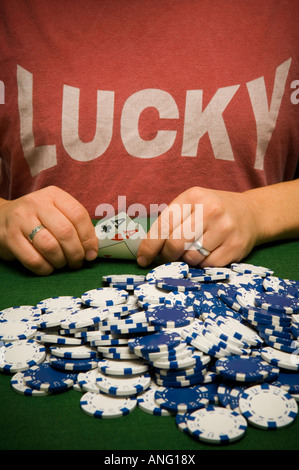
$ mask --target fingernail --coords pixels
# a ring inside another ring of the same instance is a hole
[[[142,267],[146,267],[148,263],[146,258],[143,256],[138,256],[137,259],[137,263]]]
[[[87,252],[86,251],[85,258],[87,261],[91,261],[95,259],[96,258],[98,254],[97,251],[93,250],[91,250]]]

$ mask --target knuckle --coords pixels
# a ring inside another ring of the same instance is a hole
[[[47,275],[52,273],[54,269],[53,267],[43,260],[43,259],[37,252],[36,254],[26,255],[24,257],[21,261],[23,265],[31,271],[37,274],[42,275]]]
[[[74,233],[74,229],[72,225],[69,223],[64,223],[60,225],[59,226],[57,229],[57,233],[58,239],[63,241],[71,239]]]

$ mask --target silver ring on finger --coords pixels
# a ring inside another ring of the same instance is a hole
[[[196,249],[201,255],[205,257],[209,256],[211,252],[207,249],[197,240],[196,240],[193,245],[194,249]]]
[[[47,227],[45,227],[45,226],[41,224],[42,225],[37,225],[31,232],[28,237],[28,239],[32,244],[35,235],[41,230]]]

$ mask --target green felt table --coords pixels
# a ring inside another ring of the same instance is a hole
[[[79,405],[81,393],[73,389],[61,394],[42,397],[25,397],[14,392],[10,386],[11,376],[0,374],[1,417],[0,434],[0,450],[96,450],[105,452],[124,449],[129,450],[180,451],[195,453],[204,450],[274,450],[299,449],[299,417],[288,428],[272,431],[266,431],[248,426],[245,437],[237,442],[223,446],[213,446],[199,442],[177,430],[174,416],[168,417],[152,416],[137,408],[131,414],[121,418],[111,419],[96,419],[83,413]],[[80,296],[84,291],[102,286],[102,275],[110,273],[147,273],[148,269],[140,268],[134,261],[108,260],[97,259],[76,272],[65,269],[47,277],[37,277],[31,274],[16,262],[10,263],[0,262],[0,308],[26,304],[34,305],[44,298],[62,295],[73,295]],[[256,248],[245,261],[274,269],[275,275],[280,277],[299,280],[299,241],[289,241]]]

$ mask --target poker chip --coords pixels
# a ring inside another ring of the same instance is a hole
[[[206,269],[203,269],[189,268],[188,277],[189,278],[195,281],[195,280],[199,282],[207,282],[218,281],[228,279],[230,275],[227,273],[223,271],[211,271],[209,274]]]
[[[145,281],[145,276],[143,275],[129,274],[112,274],[108,275],[104,275],[102,278],[104,282],[115,283],[126,283],[124,284],[144,283]]]
[[[161,331],[163,332],[158,332],[151,335],[144,336],[133,338],[128,341],[128,345],[131,350],[137,354],[138,352],[147,354],[153,352],[166,351],[175,347],[178,346],[181,341],[181,336],[177,333],[170,333]]]
[[[299,299],[290,295],[288,296],[274,292],[268,292],[266,293],[261,293],[255,297],[255,301],[257,306],[263,309],[268,310],[275,312],[288,313],[288,314],[299,313]]]
[[[89,290],[82,294],[81,299],[84,304],[93,307],[100,307],[116,305],[122,304],[126,302],[128,298],[128,294],[125,290],[111,287],[103,287]]]
[[[58,326],[60,326],[61,322],[67,317],[79,311],[81,311],[81,307],[75,307],[71,308],[60,308],[56,309],[53,311],[47,310],[47,312],[42,315],[36,322],[38,328],[43,329],[52,328]]]
[[[182,278],[186,277],[189,271],[189,267],[186,263],[182,262],[169,262],[171,263],[166,263],[158,266],[149,271],[146,277],[146,281],[150,281],[166,277],[177,278]]]
[[[219,320],[217,320],[217,325],[221,327],[225,333],[227,332],[237,339],[239,339],[244,342],[253,346],[258,346],[262,345],[263,341],[255,331],[246,325],[243,324],[233,318],[222,318]]]
[[[82,391],[85,392],[100,393],[99,388],[98,389],[96,382],[96,378],[102,373],[96,368],[88,371],[80,372],[78,373],[77,378],[77,382],[79,385]]]
[[[99,360],[98,358],[80,359],[72,359],[50,356],[49,361],[52,367],[59,370],[68,371],[88,371],[98,367]]]
[[[199,353],[195,352],[192,355],[182,358],[171,360],[163,360],[163,358],[154,362],[152,362],[152,366],[159,369],[169,369],[173,370],[180,369],[185,369],[195,367],[202,367],[207,364],[210,360],[207,356],[203,356]]]
[[[16,320],[29,320],[34,322],[39,319],[39,318],[42,314],[42,313],[41,309],[37,308],[36,306],[26,305],[20,305],[22,306],[17,306],[9,307],[0,311],[0,319],[3,320],[13,321]]]
[[[260,385],[256,385],[245,390],[239,398],[239,405],[241,413],[251,425],[263,429],[276,429],[285,427],[291,424],[297,416],[298,408],[297,404],[294,398],[280,387],[276,387],[265,383]]]
[[[49,392],[41,390],[38,390],[27,386],[25,381],[24,378],[24,373],[22,372],[17,372],[12,376],[11,381],[11,386],[15,392],[25,396],[36,397],[46,396],[49,395]]]
[[[83,342],[83,340],[71,336],[64,336],[56,334],[53,334],[41,332],[37,334],[36,333],[35,340],[37,341],[47,345],[51,344],[70,345],[81,345]]]
[[[251,264],[245,263],[232,263],[230,267],[234,271],[245,274],[255,274],[264,277],[273,275],[274,272],[270,269],[262,266],[256,266]]]
[[[272,347],[268,346],[261,349],[260,352],[262,358],[267,362],[280,368],[295,371],[299,371],[299,358],[298,354],[290,353],[282,351]]]
[[[13,373],[25,371],[34,365],[39,364],[45,359],[46,355],[46,350],[44,346],[39,345],[36,341],[32,340],[19,340],[11,343],[6,343],[4,346],[0,347],[0,370],[4,372]]]
[[[62,358],[73,359],[87,359],[97,357],[97,352],[90,347],[91,346],[86,345],[74,346],[65,345],[61,346],[52,346],[50,347],[50,351],[51,355]]]
[[[24,380],[26,384],[30,387],[35,389],[40,390],[56,393],[64,391],[70,388],[76,382],[77,375],[68,373],[55,369],[48,362],[44,362],[38,365],[33,366],[24,373]]]
[[[43,313],[47,313],[49,311],[53,311],[54,309],[67,308],[79,308],[82,304],[82,302],[80,298],[73,296],[58,296],[50,298],[49,298],[42,300],[41,301],[37,303],[36,307],[42,310]]]
[[[247,423],[245,418],[238,413],[224,408],[210,405],[205,408],[197,410],[187,415],[187,427],[190,434],[195,438],[202,441],[210,443],[229,443],[238,440],[243,437],[247,429]]]
[[[136,397],[119,397],[102,394],[97,394],[90,392],[86,392],[82,397],[80,401],[80,406],[83,412],[90,416],[97,418],[103,419],[108,418],[115,418],[125,416],[132,412],[137,406],[137,401]]]
[[[19,340],[30,339],[34,337],[37,331],[37,325],[31,321],[27,320],[15,320],[11,321],[7,320],[0,320],[0,338],[3,342],[7,342]]]
[[[132,360],[125,360],[121,361],[115,360],[104,359],[99,361],[98,366],[99,370],[105,374],[110,375],[115,375],[119,376],[128,375],[141,374],[147,372],[149,367],[147,363],[140,359]]]
[[[299,281],[292,280],[286,279],[282,279],[275,276],[270,276],[265,278],[263,284],[265,291],[275,292],[294,296],[295,297],[299,297]]]
[[[122,396],[133,396],[139,394],[144,391],[149,387],[151,382],[151,378],[150,374],[146,373],[147,374],[119,377],[118,375],[117,377],[100,375],[96,378],[96,384],[101,392],[113,395]]]
[[[272,385],[277,386],[279,386],[291,394],[298,394],[299,392],[299,372],[295,371],[280,370],[276,381],[272,383]]]
[[[156,286],[161,289],[173,291],[183,292],[190,291],[198,291],[201,289],[201,285],[197,282],[195,282],[190,279],[186,278],[178,279],[167,277],[166,277],[162,279],[156,279]]]
[[[146,315],[147,320],[153,325],[168,328],[174,328],[184,326],[190,324],[194,319],[194,310],[191,306],[189,308],[177,306],[169,306],[166,305],[162,306],[152,307],[147,310]]]
[[[90,326],[98,323],[104,320],[108,317],[109,313],[109,309],[100,307],[96,308],[90,307],[91,308],[82,309],[72,314],[61,321],[61,327],[63,328],[70,329],[74,328],[76,329]]]
[[[206,387],[197,385],[190,387],[178,389],[162,387],[157,389],[155,393],[155,400],[161,407],[166,409],[172,412],[184,412],[191,411],[207,406],[209,402],[208,395],[208,391]]]
[[[155,393],[158,387],[155,382],[151,381],[150,386],[142,393],[137,396],[137,403],[139,408],[145,412],[152,415],[159,416],[171,416],[172,414],[171,412],[161,407],[155,400]]]
[[[155,282],[148,282],[137,286],[134,290],[134,294],[139,301],[145,302],[150,304],[152,303],[157,304],[164,303],[166,297],[169,291],[163,290],[157,287]]]
[[[258,357],[246,356],[230,356],[218,359],[215,365],[217,373],[226,379],[233,380],[240,382],[253,382],[262,381],[266,379],[269,375],[272,368],[267,362],[262,360]]]

